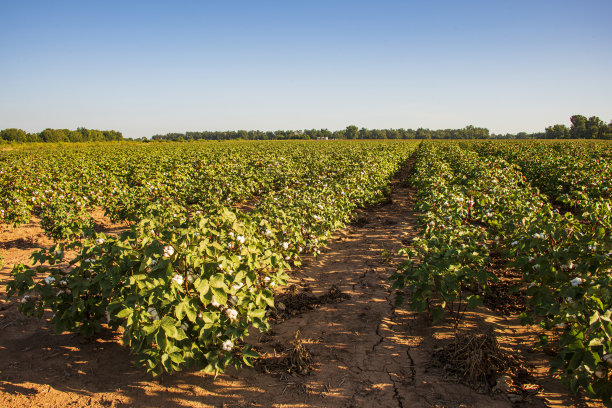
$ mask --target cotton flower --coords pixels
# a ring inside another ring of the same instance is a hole
[[[95,241],[97,245],[101,245],[104,244],[105,240],[101,238],[96,239]]]
[[[514,246],[518,245],[518,241],[514,241],[510,244],[513,246]]]
[[[184,281],[184,279],[182,275],[177,274],[171,279],[179,285],[182,285]]]
[[[163,256],[164,258],[168,258],[172,256],[173,255],[175,251],[173,247],[171,246],[164,246],[163,251]]]
[[[233,346],[233,344],[231,340],[227,340],[222,343],[222,348],[224,351],[228,351],[228,352],[232,350]]]
[[[236,239],[240,244],[244,244],[245,240],[245,237],[241,235],[238,235],[236,238]]]
[[[289,247],[289,243],[285,242],[282,244],[284,250],[287,250]]]
[[[156,309],[152,307],[150,307],[147,309],[147,313],[150,315],[151,319],[155,321],[160,319],[159,315]]]
[[[232,285],[232,289],[235,291],[239,290],[240,289],[244,286],[244,283],[238,283],[240,284],[236,284]]]
[[[582,284],[583,282],[583,280],[581,278],[577,277],[573,279],[570,282],[573,287],[576,287]]]
[[[602,379],[607,377],[607,370],[603,367],[598,367],[594,373],[596,377]]]
[[[212,306],[215,307],[219,307],[220,305],[214,297],[213,296],[211,303]]]
[[[238,312],[234,309],[229,308],[225,310],[225,312],[226,316],[230,319],[233,320],[237,318]]]
[[[45,278],[44,279],[45,283],[48,284],[52,284],[55,280],[55,278],[50,276],[49,276]]]

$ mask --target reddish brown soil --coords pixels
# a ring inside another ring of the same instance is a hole
[[[526,386],[534,392],[518,395],[512,390],[495,393],[481,393],[455,379],[431,357],[453,338],[454,328],[451,320],[431,326],[426,317],[408,311],[406,306],[394,307],[388,278],[401,258],[395,254],[403,242],[416,234],[410,190],[394,180],[391,203],[361,212],[357,222],[336,234],[319,258],[306,259],[304,267],[293,272],[292,291],[282,297],[284,309],[275,311],[272,331],[266,334],[252,333],[249,339],[263,355],[256,367],[239,370],[231,369],[216,378],[196,372],[185,372],[155,380],[134,365],[127,348],[121,345],[117,334],[109,331],[93,342],[87,342],[77,335],[65,333],[55,335],[45,320],[25,318],[17,312],[14,300],[0,301],[0,407],[7,407],[259,407],[488,407],[601,406],[595,402],[573,397],[547,373],[546,355],[528,352],[536,328],[521,326],[514,315],[505,316],[484,307],[466,315],[459,328],[465,332],[476,332],[492,325],[502,350],[523,358],[535,366],[533,383]],[[7,265],[1,270],[1,278],[8,278],[11,264],[27,261],[32,249],[52,244],[34,223],[14,230],[6,229],[0,232],[1,249]],[[296,356],[292,342],[298,330],[302,354]],[[108,230],[114,226],[98,214]]]

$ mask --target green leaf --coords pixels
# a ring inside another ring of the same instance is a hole
[[[133,309],[127,308],[125,308],[116,314],[116,317],[120,319],[127,318],[127,317],[132,315],[133,313]]]
[[[210,280],[210,286],[214,288],[226,288],[225,281],[224,283],[225,277],[223,274],[218,273],[211,276]]]

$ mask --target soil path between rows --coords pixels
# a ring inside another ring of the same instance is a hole
[[[196,372],[185,372],[155,380],[134,366],[127,348],[121,346],[117,333],[105,332],[97,341],[85,342],[77,335],[67,333],[55,335],[44,320],[29,319],[19,315],[13,302],[0,302],[0,406],[5,407],[222,407],[508,407],[513,406],[504,395],[480,394],[468,387],[445,379],[444,373],[431,367],[431,354],[435,346],[434,334],[451,331],[445,326],[432,327],[424,317],[408,312],[406,306],[395,307],[389,279],[399,260],[397,250],[417,234],[416,216],[413,212],[412,190],[400,181],[408,176],[411,165],[410,160],[393,180],[389,203],[359,212],[356,222],[336,234],[319,257],[306,259],[304,267],[292,272],[292,290],[294,298],[325,299],[305,310],[292,309],[288,302],[280,320],[274,321],[270,334],[252,334],[249,339],[263,355],[256,367],[238,370],[230,369],[216,378]],[[296,332],[305,353],[312,360],[301,370],[283,363],[295,345]],[[526,406],[546,406],[542,401],[534,400]],[[568,403],[565,395],[558,398],[561,406]]]

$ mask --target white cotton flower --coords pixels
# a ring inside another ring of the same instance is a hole
[[[221,306],[213,296],[211,303],[212,306],[215,307],[219,307]]]
[[[44,279],[45,283],[48,284],[52,284],[55,280],[55,278],[50,276],[49,276],[45,278]]]
[[[101,238],[96,239],[95,241],[97,245],[101,245],[105,243],[105,240]]]
[[[235,309],[229,308],[225,310],[225,312],[226,316],[230,319],[233,320],[237,318],[238,313]]]
[[[160,319],[160,317],[156,309],[152,307],[150,307],[147,309],[147,313],[150,315],[151,319],[155,321]]]
[[[267,229],[266,228],[265,235],[268,236],[273,232],[271,230]]]
[[[287,250],[289,247],[289,243],[285,242],[282,244],[284,250]]]
[[[514,246],[518,245],[518,241],[514,241],[510,244],[513,246]]]
[[[233,344],[231,340],[227,340],[222,343],[222,348],[224,351],[228,351],[228,352],[232,350],[233,346]]]
[[[246,240],[244,236],[240,235],[239,234],[236,238],[236,239],[240,244],[244,244],[245,240]]]
[[[435,222],[433,220],[429,222],[428,225],[431,227],[435,226]]]
[[[62,280],[59,282],[61,286],[65,286],[67,285],[67,281],[66,280]]]
[[[589,243],[588,248],[589,250],[594,251],[596,250],[596,245],[590,244]]]
[[[582,284],[583,282],[583,280],[581,278],[577,277],[573,279],[570,282],[573,287],[576,287]]]
[[[235,291],[240,290],[244,285],[244,283],[239,283],[237,284],[233,284],[231,288]]]
[[[164,246],[163,251],[163,256],[164,258],[168,258],[172,256],[173,255],[175,251],[173,247],[171,246]]]
[[[460,203],[464,201],[465,200],[461,197],[457,197],[456,200],[456,201]]]
[[[602,379],[607,377],[607,370],[603,367],[598,367],[594,373],[597,378]]]
[[[182,275],[177,274],[171,279],[179,285],[182,285],[184,283],[184,279]]]

